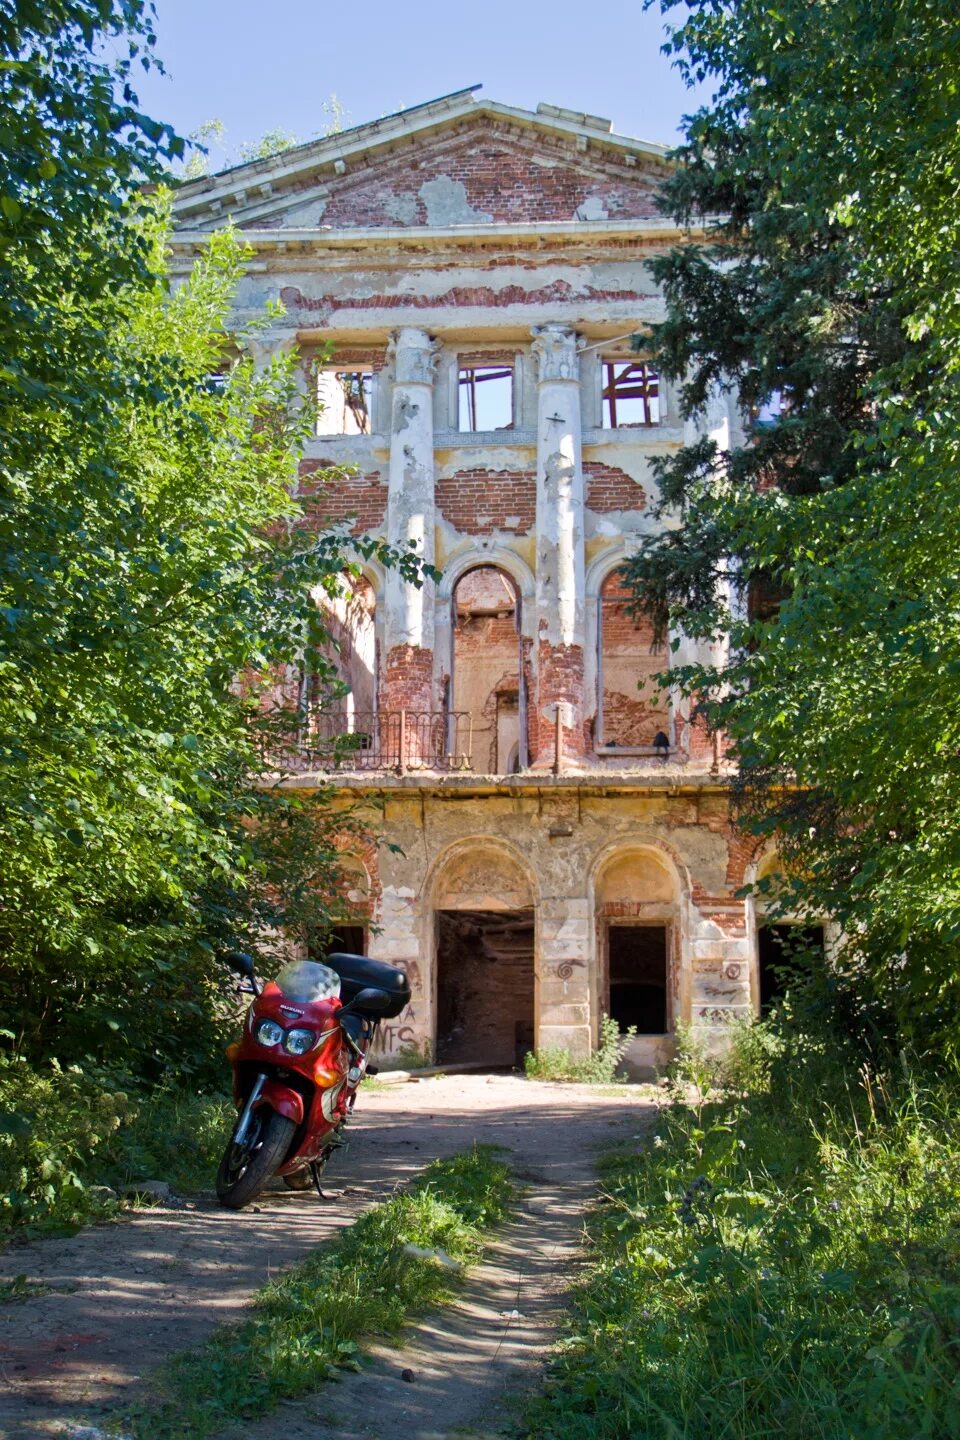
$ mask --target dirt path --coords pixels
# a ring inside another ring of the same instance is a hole
[[[201,1198],[191,1209],[144,1212],[129,1223],[92,1229],[68,1240],[35,1243],[0,1256],[0,1279],[24,1273],[58,1291],[0,1309],[0,1437],[25,1440],[70,1433],[69,1421],[90,1422],[134,1394],[139,1380],[171,1351],[198,1345],[217,1322],[236,1317],[249,1295],[280,1267],[296,1260],[437,1156],[461,1150],[474,1140],[503,1144],[528,1189],[518,1219],[501,1233],[484,1266],[472,1275],[460,1304],[415,1327],[403,1351],[377,1350],[366,1371],[257,1423],[258,1440],[329,1440],[342,1435],[420,1440],[449,1434],[495,1433],[511,1394],[534,1378],[575,1259],[582,1214],[591,1199],[596,1148],[641,1130],[652,1110],[648,1091],[631,1087],[608,1091],[544,1085],[509,1076],[458,1076],[393,1087],[361,1098],[348,1150],[326,1173],[333,1198],[327,1203],[289,1192],[264,1196],[258,1209],[232,1214]],[[412,1385],[399,1378],[405,1368],[416,1374]]]

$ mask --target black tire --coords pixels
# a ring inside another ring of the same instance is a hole
[[[313,1188],[313,1178],[309,1168],[305,1167],[294,1172],[282,1176],[283,1183],[289,1190],[300,1192],[307,1191]]]
[[[216,1180],[216,1193],[222,1205],[232,1209],[240,1209],[256,1197],[266,1182],[284,1160],[296,1127],[294,1121],[268,1108],[264,1108],[256,1112],[251,1123],[250,1140],[244,1145],[238,1147],[231,1136],[221,1161]]]

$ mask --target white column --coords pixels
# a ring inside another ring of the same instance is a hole
[[[435,519],[433,425],[433,388],[437,343],[421,330],[406,328],[395,333],[388,351],[394,367],[392,399],[387,526],[389,543],[404,549],[413,541],[422,560],[433,563]],[[420,588],[405,583],[395,571],[389,571],[387,582],[387,608],[385,642],[388,652],[399,644],[433,649],[433,593],[429,583]]]
[[[406,551],[412,542],[419,558],[432,564],[434,559],[435,510],[433,389],[438,343],[420,329],[406,328],[395,333],[388,348],[393,367],[387,530],[389,543]],[[387,574],[384,636],[386,689],[387,707],[432,709],[431,684],[434,641],[434,584],[427,580],[421,587],[405,582],[394,569]]]
[[[558,323],[535,327],[533,349],[538,361],[536,620],[538,687],[536,726],[532,726],[535,764],[544,766],[552,755],[551,728],[556,722],[556,705],[563,704],[563,748],[575,758],[583,754],[583,659],[585,633],[584,495],[578,338],[571,329]]]

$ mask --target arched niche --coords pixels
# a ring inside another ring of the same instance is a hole
[[[481,840],[461,844],[445,856],[435,872],[431,889],[435,947],[434,984],[435,1052],[438,1063],[479,1063],[494,1066],[518,1066],[534,1044],[537,986],[535,966],[535,890],[533,878],[521,860],[507,848]]]
[[[442,859],[435,870],[432,887],[433,909],[470,909],[495,911],[506,911],[533,907],[535,903],[532,877],[518,855],[505,846],[479,838],[475,841],[461,842]]]

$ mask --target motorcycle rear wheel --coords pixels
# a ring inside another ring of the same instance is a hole
[[[221,1204],[228,1208],[240,1209],[252,1200],[283,1161],[296,1127],[294,1121],[266,1107],[255,1113],[249,1140],[242,1145],[237,1145],[231,1136],[219,1166],[216,1182],[216,1192]]]

